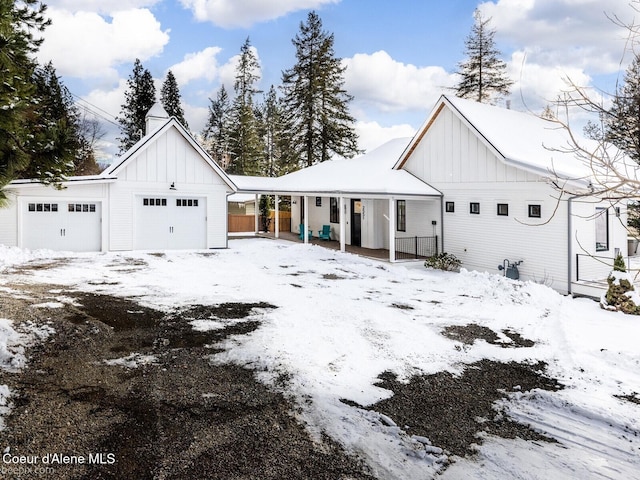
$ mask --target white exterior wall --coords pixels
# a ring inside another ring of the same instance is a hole
[[[118,175],[118,181],[110,185],[109,195],[111,228],[109,242],[111,250],[133,250],[136,236],[135,201],[141,196],[160,196],[173,199],[189,195],[206,197],[207,211],[207,248],[223,248],[227,246],[227,192],[229,188],[222,179],[175,129],[169,129],[143,150],[135,155]],[[175,190],[170,189],[171,184],[175,184]]]
[[[0,244],[12,247],[18,246],[18,217],[17,200],[15,196],[15,191],[9,190],[8,189],[4,191],[8,198],[8,204],[4,207],[0,209]]]
[[[453,254],[461,260],[463,268],[500,274],[498,267],[505,259],[524,262],[518,267],[521,279],[545,283],[562,292],[568,291],[568,243],[567,206],[564,201],[555,211],[557,192],[539,176],[506,164],[464,123],[445,106],[403,167],[445,194],[442,202],[455,201],[455,213],[444,213],[444,226],[442,250]],[[528,204],[541,204],[542,219],[528,218]],[[509,216],[497,216],[497,203],[509,204]],[[470,202],[480,202],[480,215],[469,213]]]

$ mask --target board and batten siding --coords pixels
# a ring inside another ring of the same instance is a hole
[[[15,247],[18,246],[18,219],[17,200],[15,195],[15,191],[7,189],[5,191],[8,203],[5,207],[0,208],[0,225],[3,225],[0,229],[0,244],[11,247]]]
[[[463,268],[500,274],[498,267],[506,260],[523,262],[518,268],[522,279],[544,283],[559,291],[568,291],[568,250],[567,229],[568,209],[565,201],[556,209],[557,192],[539,175],[508,165],[463,121],[448,108],[443,108],[402,167],[444,193],[443,208],[446,202],[454,202],[456,212],[444,213],[443,250],[461,259]],[[541,205],[542,219],[528,218],[529,204]],[[508,204],[508,216],[497,216],[497,203]],[[480,203],[480,214],[470,214],[470,202]]]
[[[112,184],[110,190],[110,206],[111,228],[109,240],[111,250],[133,250],[136,226],[135,211],[135,202],[146,195],[153,196],[160,196],[172,199],[187,195],[207,197],[207,248],[223,248],[227,246],[227,194],[230,189],[222,179],[183,136],[175,128],[170,128],[133,157],[127,160],[127,164],[118,175],[118,181]],[[172,183],[175,189],[171,189]]]

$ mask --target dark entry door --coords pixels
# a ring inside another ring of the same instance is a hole
[[[351,199],[351,245],[361,247],[361,223],[362,203],[360,199]]]

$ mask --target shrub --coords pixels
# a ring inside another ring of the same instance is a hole
[[[437,269],[447,271],[453,271],[457,270],[461,266],[461,262],[455,255],[444,252],[433,256],[426,259],[425,263],[425,267]]]

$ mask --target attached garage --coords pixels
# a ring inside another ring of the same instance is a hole
[[[64,200],[52,198],[46,199],[24,199],[21,203],[22,229],[22,244],[23,248],[35,249],[44,248],[55,250],[80,251],[100,251],[102,247],[102,203],[98,201],[74,200]]]

